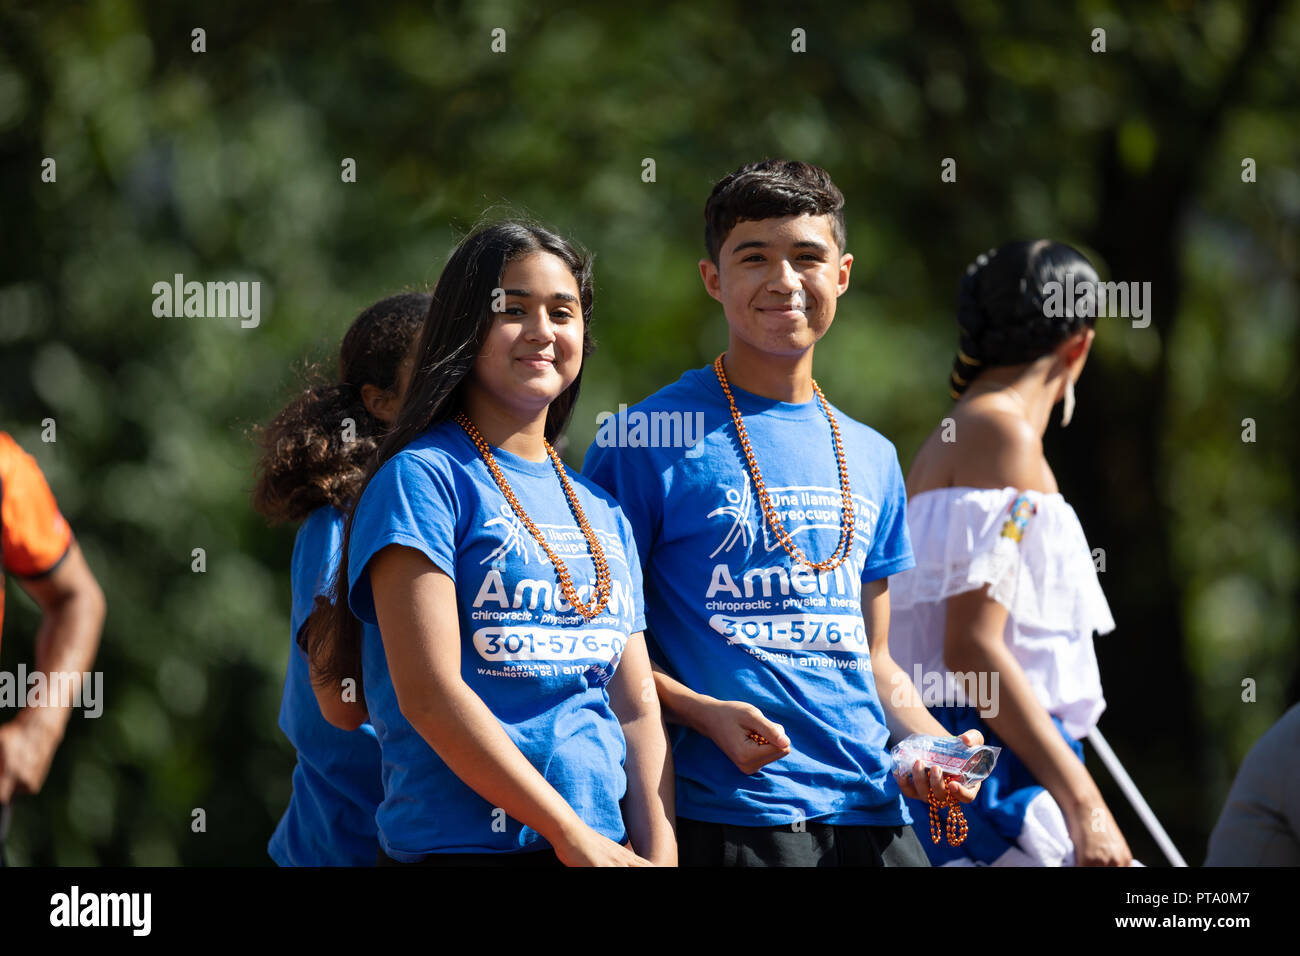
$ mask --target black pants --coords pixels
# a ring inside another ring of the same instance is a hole
[[[795,829],[793,825],[770,827],[751,827],[703,822],[677,817],[678,860],[680,866],[704,867],[741,866],[819,867],[852,866],[929,867],[931,863],[910,826],[841,826],[808,822]]]
[[[380,848],[376,866],[483,867],[551,868],[563,866],[552,849],[528,852],[510,853],[491,852],[487,853],[436,853],[427,855],[420,861],[408,863],[391,858]]]

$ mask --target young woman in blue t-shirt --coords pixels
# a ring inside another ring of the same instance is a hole
[[[379,747],[369,722],[349,732],[330,725],[322,716],[309,682],[307,658],[299,643],[314,600],[335,574],[343,532],[343,511],[357,494],[367,464],[385,430],[394,422],[414,360],[411,350],[432,300],[427,294],[405,293],[385,298],[362,313],[345,333],[339,353],[337,374],[332,381],[313,381],[257,433],[262,452],[252,497],[255,509],[273,523],[301,522],[292,557],[291,648],[279,719],[280,727],[298,752],[290,803],[269,842],[268,853],[281,866],[373,865],[376,843],[375,811],[382,796]]]
[[[533,225],[507,221],[475,231],[454,250],[435,289],[407,399],[370,469],[347,527],[336,593],[347,595],[308,640],[323,711],[342,726],[354,725],[364,711],[373,720],[383,753],[384,798],[377,812],[381,862],[435,865],[640,865],[675,863],[671,762],[643,637],[640,566],[630,528],[614,498],[565,468],[552,448],[576,402],[584,356],[591,352],[591,262],[563,238]]]

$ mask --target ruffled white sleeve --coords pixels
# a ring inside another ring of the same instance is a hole
[[[1060,495],[1004,489],[947,488],[915,495],[908,503],[908,524],[917,566],[891,579],[890,651],[918,687],[934,673],[948,674],[943,659],[945,600],[952,596],[988,585],[990,596],[1009,610],[1005,638],[1041,702],[1075,739],[1087,735],[1105,706],[1092,639],[1093,632],[1108,633],[1116,626],[1097,577],[1091,552],[1076,514]],[[951,675],[941,681],[951,696]]]
[[[1074,509],[1059,495],[1004,489],[951,488],[915,496],[908,504],[908,523],[917,563],[916,569],[897,576],[890,585],[898,590],[891,603],[899,609],[918,603],[934,604],[951,596],[988,585],[990,596],[1009,610],[1011,616],[1024,627],[1085,635],[1110,632],[1116,627],[1097,577],[1092,556]],[[1011,510],[1021,496],[1032,511],[1018,522]]]

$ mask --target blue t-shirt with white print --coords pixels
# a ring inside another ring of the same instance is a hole
[[[290,803],[268,844],[269,855],[281,866],[374,866],[378,847],[375,813],[383,794],[380,776],[380,750],[373,727],[367,722],[351,733],[330,725],[321,713],[309,679],[308,661],[295,640],[291,640],[289,661],[278,724],[298,752]],[[310,513],[296,535],[291,567],[292,597],[291,634],[295,639],[313,609],[315,596],[328,591],[341,557],[344,517],[338,509],[325,505]]]
[[[886,745],[889,737],[873,675],[860,599],[862,585],[915,566],[906,524],[904,481],[893,445],[876,431],[833,409],[843,444],[855,510],[854,540],[849,557],[836,571],[820,572],[794,564],[763,517],[723,391],[711,366],[686,372],[678,381],[614,417],[605,417],[584,462],[584,473],[615,495],[632,525],[644,566],[648,647],[657,664],[694,691],[723,700],[747,701],[785,728],[793,752],[750,775],[743,774],[711,739],[686,727],[673,728],[678,814],[688,819],[744,826],[786,825],[804,820],[840,825],[901,825],[911,820],[892,775]],[[825,561],[839,541],[842,498],[831,430],[817,400],[791,405],[731,387],[769,496],[785,528],[809,560]]]
[[[629,637],[644,628],[640,568],[631,531],[611,495],[574,473],[568,476],[585,517],[602,545],[611,577],[611,596],[606,610],[588,621],[567,603],[550,559],[515,514],[472,442],[457,423],[448,421],[432,426],[382,466],[367,485],[356,509],[349,552],[349,606],[363,623],[363,669],[366,700],[382,749],[384,798],[378,810],[380,844],[390,857],[408,863],[432,853],[539,851],[550,846],[536,831],[508,817],[462,782],[400,713],[378,626],[367,564],[385,546],[396,543],[418,550],[455,582],[461,637],[461,676],[481,698],[523,754],[590,827],[610,839],[623,843],[627,838],[619,803],[625,792],[625,741],[606,689]],[[551,461],[533,462],[495,448],[493,454],[521,506],[568,569],[580,601],[589,602],[597,578],[589,550]]]

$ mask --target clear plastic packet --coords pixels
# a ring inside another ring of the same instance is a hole
[[[939,737],[923,734],[913,734],[899,742],[891,751],[895,773],[909,773],[915,760],[920,760],[923,766],[937,766],[946,777],[959,777],[961,785],[968,786],[986,779],[994,768],[1001,748],[992,746],[966,747],[958,737]]]

